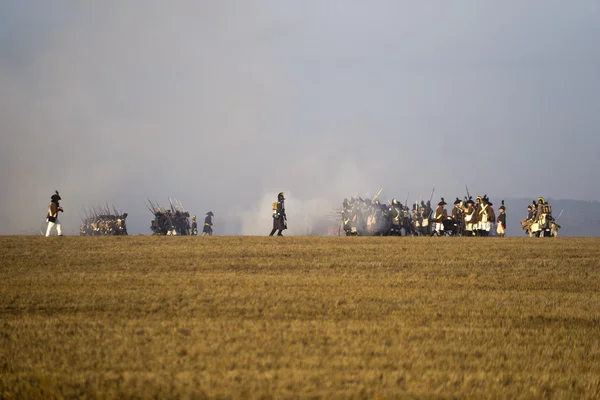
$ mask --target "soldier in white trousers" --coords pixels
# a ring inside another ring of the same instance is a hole
[[[48,212],[46,220],[48,225],[45,236],[49,237],[53,227],[56,227],[56,229],[58,236],[63,236],[61,230],[60,223],[58,219],[58,212],[63,212],[63,208],[59,206],[59,202],[61,198],[58,191],[55,191],[55,194],[52,195],[50,204],[48,208]]]

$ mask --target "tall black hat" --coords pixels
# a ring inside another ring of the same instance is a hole
[[[438,206],[442,206],[447,204],[444,200],[444,199],[442,196],[440,203],[439,201]]]
[[[461,203],[461,201],[457,196],[456,199],[453,204],[456,205]]]
[[[55,192],[56,193],[51,196],[51,201],[56,202],[60,201],[61,199],[61,198],[58,191],[56,189]]]
[[[501,201],[501,206],[499,208],[500,210],[504,210],[506,209],[505,207],[504,200]]]
[[[280,192],[278,195],[278,199],[280,199],[285,200],[284,193],[285,192]]]
[[[472,196],[469,196],[469,197],[466,203],[468,204],[466,205],[474,205],[475,203],[472,198]]]
[[[205,215],[214,216],[213,212],[211,211],[210,211]]]

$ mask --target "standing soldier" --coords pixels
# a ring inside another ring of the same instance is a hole
[[[419,235],[421,231],[419,217],[419,213],[418,206],[416,203],[413,205],[412,216],[412,223],[414,235],[419,236]]]
[[[192,236],[196,236],[198,233],[197,227],[196,216],[194,216],[196,215],[192,216],[192,223],[191,234]]]
[[[431,235],[444,236],[444,221],[447,217],[447,212],[445,208],[446,203],[442,197],[440,202],[439,202],[434,214],[434,224],[433,231]]]
[[[429,236],[430,232],[430,220],[432,212],[430,204],[430,201],[428,200],[426,205],[425,202],[421,201],[421,213],[420,217],[421,231],[423,236]]]
[[[278,194],[278,201],[273,204],[274,211],[272,216],[273,218],[273,228],[269,236],[273,236],[277,230],[278,231],[277,236],[283,236],[282,233],[283,230],[287,229],[287,222],[284,202],[285,200],[284,193],[282,192]]]
[[[506,218],[504,200],[502,200],[501,205],[499,208],[499,214],[497,218],[497,233],[499,237],[505,237],[506,223]]]
[[[463,202],[457,197],[454,203],[454,206],[452,210],[452,218],[454,221],[456,225],[456,230],[453,234],[463,235],[464,228],[463,223]]]
[[[482,236],[489,236],[489,232],[491,228],[492,221],[496,220],[495,219],[495,215],[488,198],[485,194],[481,201],[477,214],[479,235]]]
[[[464,212],[465,214],[465,230],[467,236],[471,236],[475,235],[474,231],[476,228],[476,212],[473,201],[470,196],[467,202],[467,206]]]
[[[59,202],[61,198],[58,191],[54,191],[56,192],[51,197],[51,201],[48,208],[47,219],[46,217],[47,224],[46,237],[50,236],[51,231],[54,226],[56,229],[58,236],[63,236],[61,230],[60,222],[58,220],[58,212],[63,212],[63,208],[59,206]]]
[[[212,227],[214,226],[213,217],[214,215],[212,211],[209,211],[206,215],[204,223],[203,232],[201,236],[205,236],[207,235],[211,236],[213,235],[213,231]]]

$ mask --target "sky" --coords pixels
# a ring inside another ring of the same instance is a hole
[[[545,0],[489,2],[483,1],[274,1],[148,1],[4,0],[0,6],[0,234],[36,233],[41,227],[52,192],[59,189],[65,211],[62,222],[67,232],[78,229],[79,216],[87,205],[109,203],[130,214],[130,227],[147,234],[152,216],[144,204],[148,199],[165,204],[170,196],[178,199],[194,214],[215,213],[218,223],[228,221],[228,234],[266,234],[270,229],[270,205],[280,191],[286,192],[291,235],[305,232],[305,221],[327,213],[352,194],[371,195],[381,188],[386,199],[427,198],[435,186],[435,201],[464,196],[465,183],[473,194],[488,194],[491,198],[536,197],[600,200],[600,186],[596,177],[600,162],[600,2],[583,0],[572,2]]]

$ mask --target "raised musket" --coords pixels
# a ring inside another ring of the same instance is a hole
[[[383,189],[384,188],[380,188],[376,194],[373,198],[372,200],[373,202],[378,198],[381,193]]]
[[[429,201],[430,204],[431,202],[432,201],[435,190],[435,187],[433,187],[431,195]]]

